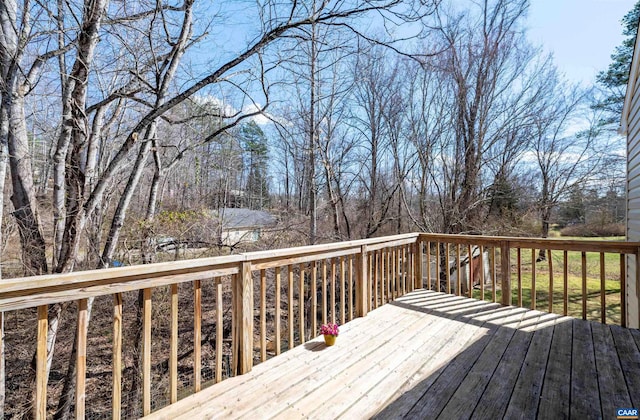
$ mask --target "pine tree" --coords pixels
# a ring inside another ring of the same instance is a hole
[[[267,179],[267,163],[268,153],[267,140],[263,131],[255,122],[251,121],[241,127],[240,132],[245,151],[248,153],[248,163],[247,161],[248,173],[245,191],[247,196],[247,207],[254,209],[262,209],[269,206],[269,193]]]
[[[640,0],[635,5],[632,10],[625,15],[621,22],[623,26],[623,34],[627,37],[620,45],[616,47],[614,52],[611,56],[612,61],[607,70],[599,72],[596,78],[597,83],[602,89],[604,96],[592,106],[596,109],[600,109],[605,111],[606,116],[601,122],[602,125],[617,124],[623,108],[626,88],[628,81],[631,62],[633,57],[634,47],[638,29],[638,24],[640,17]]]

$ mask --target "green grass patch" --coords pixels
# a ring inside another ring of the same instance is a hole
[[[603,310],[601,290],[604,290],[604,310],[606,322],[610,324],[621,324],[621,316],[620,254],[604,254],[604,271],[601,277],[600,253],[586,253],[586,288],[583,293],[582,264],[581,252],[567,252],[566,271],[566,281],[565,277],[564,251],[552,251],[552,276],[550,276],[549,261],[542,261],[535,263],[535,305],[532,305],[533,266],[531,250],[522,250],[520,268],[520,286],[518,278],[517,251],[512,249],[511,264],[512,305],[518,305],[520,292],[523,307],[561,314],[565,314],[565,295],[567,303],[566,314],[581,319],[583,315],[583,294],[585,296],[586,319],[600,321]],[[501,303],[502,295],[500,288],[500,269],[498,264],[496,275],[496,301]],[[493,300],[493,284],[485,284],[484,300]],[[481,291],[476,288],[473,292],[473,298],[481,298]],[[497,251],[497,262],[501,260]]]

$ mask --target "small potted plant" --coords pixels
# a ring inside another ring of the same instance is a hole
[[[331,346],[335,344],[336,338],[339,333],[339,327],[337,323],[328,323],[322,325],[320,330],[321,334],[323,334],[325,342],[327,346]]]

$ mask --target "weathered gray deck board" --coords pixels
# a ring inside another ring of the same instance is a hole
[[[571,387],[571,407],[570,412],[571,418],[589,419],[601,417],[601,410],[597,374],[591,329],[591,322],[580,320],[573,320],[573,329],[572,364]]]
[[[154,413],[149,417],[166,419],[225,418],[448,418],[612,418],[619,405],[638,406],[640,402],[640,332],[539,312],[428,291],[418,290],[345,325],[335,346],[326,348],[319,337],[256,366],[250,373],[226,380]]]
[[[572,331],[572,318],[564,318],[557,321],[554,330],[548,362],[546,370],[545,378],[539,403],[538,414],[539,418],[547,418],[568,419],[570,414],[569,408],[570,404],[571,377]]]
[[[640,353],[638,347],[634,341],[633,336],[630,330],[615,326],[611,326],[610,330],[613,336],[618,353],[621,366],[624,373],[625,380],[632,402],[634,408],[640,405]]]
[[[553,335],[553,326],[536,329],[528,349],[506,411],[505,418],[523,418],[528,419],[536,417],[539,400],[541,394],[549,352]]]
[[[602,324],[592,323],[592,336],[593,338],[601,405],[603,418],[607,418],[619,408],[627,408],[632,406],[622,370],[611,332],[610,328]]]

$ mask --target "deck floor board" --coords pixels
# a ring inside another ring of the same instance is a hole
[[[374,418],[385,419],[408,418],[501,418],[505,417],[584,418],[614,417],[613,408],[626,403],[634,407],[640,403],[640,332],[619,327],[602,325],[566,317],[422,290],[416,290],[343,326],[335,346],[326,348],[320,336],[256,366],[247,374],[225,380],[153,413],[148,417],[160,419],[231,418]]]

